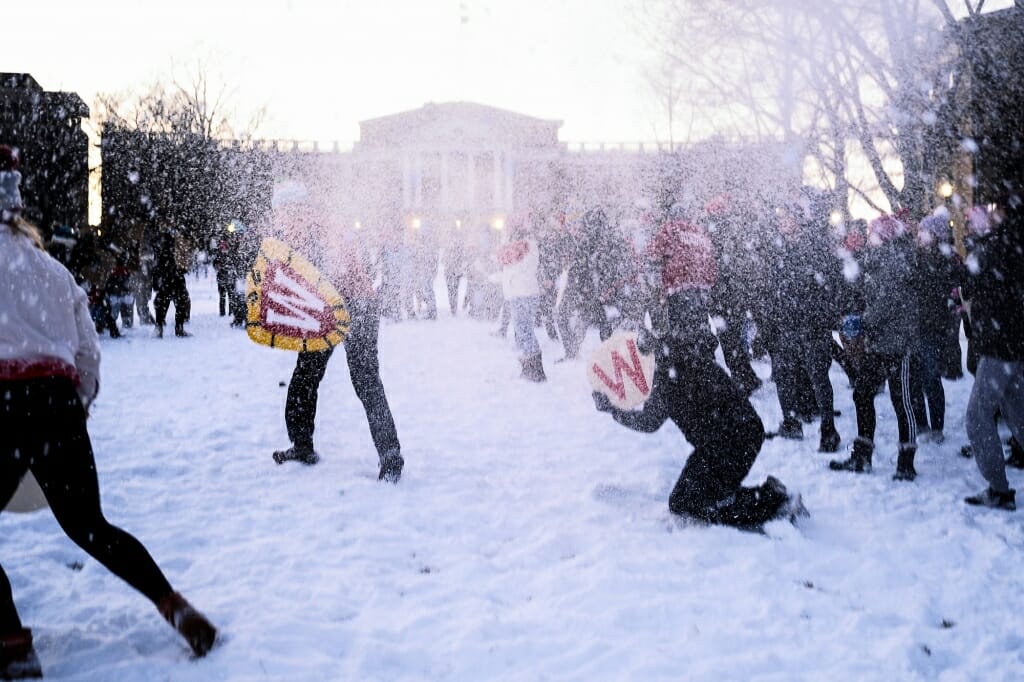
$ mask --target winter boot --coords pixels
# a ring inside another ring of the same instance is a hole
[[[823,422],[821,432],[819,447],[818,451],[824,453],[833,453],[837,452],[841,441],[840,435],[833,424],[827,424]]]
[[[1018,469],[1024,469],[1024,448],[1019,444],[1015,438],[1011,437],[1009,441],[1010,455],[1006,461],[1006,465]]]
[[[791,417],[785,417],[779,427],[776,435],[782,438],[790,440],[803,440],[803,430],[801,422],[797,418]]]
[[[1009,511],[1016,511],[1015,498],[1015,490],[1011,489],[1007,492],[1003,493],[996,491],[990,487],[983,491],[975,495],[967,497],[964,501],[969,505],[978,506],[982,506]]]
[[[184,637],[197,657],[203,657],[213,645],[216,637],[216,630],[208,620],[191,606],[179,592],[173,592],[158,603],[157,607],[163,618]]]
[[[893,476],[893,480],[902,481],[911,481],[915,480],[917,473],[914,467],[914,458],[917,448],[916,444],[900,444],[896,472]]]
[[[547,378],[544,371],[542,361],[542,357],[540,353],[536,353],[521,359],[522,371],[521,377],[530,381],[537,382],[546,382]]]
[[[34,651],[31,630],[26,628],[16,632],[5,635],[0,635],[0,679],[5,680],[38,679],[43,677],[40,663]]]
[[[163,338],[163,324],[157,323],[155,325],[155,334],[156,338]]]
[[[831,470],[838,471],[848,471],[858,473],[869,473],[871,470],[871,464],[873,449],[873,442],[863,437],[857,437],[854,442],[852,452],[849,459],[843,461],[837,460],[832,460],[829,465]]]
[[[380,456],[379,461],[380,467],[378,480],[381,480],[392,483],[398,483],[404,466],[404,460],[397,448],[389,451]]]
[[[307,465],[315,465],[319,460],[319,456],[315,451],[311,445],[295,445],[287,450],[277,451],[273,452],[273,458],[276,463],[280,465],[287,461],[297,461]]]
[[[193,336],[191,334],[185,331],[183,325],[175,325],[175,336],[184,338]]]

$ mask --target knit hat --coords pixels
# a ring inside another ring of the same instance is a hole
[[[22,177],[17,169],[20,161],[17,149],[6,145],[0,145],[0,219],[9,220],[23,210],[22,198],[19,188]]]
[[[879,245],[896,239],[907,233],[907,227],[903,222],[892,216],[888,215],[882,215],[872,221],[868,227],[868,240],[871,245]]]

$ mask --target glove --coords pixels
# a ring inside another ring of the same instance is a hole
[[[860,316],[856,315],[846,315],[842,321],[841,330],[844,337],[852,339],[860,335],[862,329]]]
[[[600,412],[610,412],[614,409],[609,398],[604,394],[595,390],[592,394],[592,398],[596,409]]]

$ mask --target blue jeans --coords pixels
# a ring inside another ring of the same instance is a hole
[[[513,314],[515,339],[516,345],[523,356],[531,356],[540,353],[540,347],[534,329],[539,300],[538,296],[511,298],[510,304]]]

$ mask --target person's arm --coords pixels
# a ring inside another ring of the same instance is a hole
[[[613,406],[607,396],[598,392],[592,393],[596,408],[600,411],[608,412],[617,423],[636,431],[646,433],[654,433],[661,427],[668,418],[668,412],[662,392],[655,384],[650,395],[639,411],[628,411],[619,409]]]
[[[85,291],[74,283],[69,276],[69,284],[72,290],[74,313],[78,338],[78,343],[75,355],[75,364],[79,377],[78,393],[86,409],[97,396],[99,389],[100,365],[100,350],[95,325],[89,312],[88,297]]]

